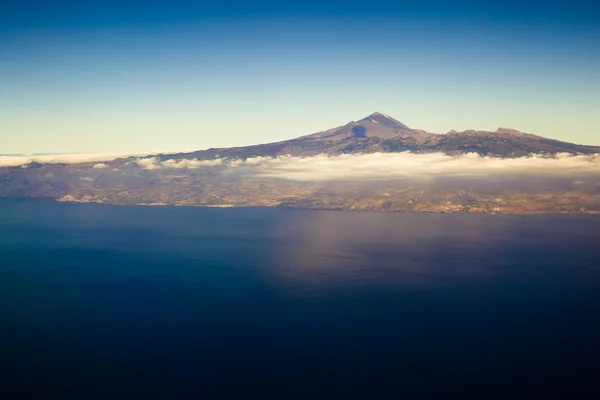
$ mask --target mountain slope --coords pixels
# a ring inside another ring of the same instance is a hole
[[[450,154],[455,154],[467,152],[474,152],[482,155],[486,155],[518,157],[533,154],[547,153],[552,154],[560,153],[581,154],[594,154],[600,152],[600,147],[579,145],[546,138],[505,128],[499,128],[495,132],[477,131],[471,130],[460,132],[452,131],[444,135],[433,135],[423,146],[431,151],[438,151]]]
[[[411,129],[400,122],[387,115],[376,112],[356,122],[351,122],[343,126],[326,131],[305,136],[299,138],[296,140],[305,140],[309,139],[318,140],[340,140],[348,138],[356,138],[360,139],[365,138],[395,139],[400,138],[415,138],[416,141],[422,143],[430,134]]]
[[[461,132],[451,131],[446,134],[435,134],[410,128],[389,116],[376,112],[364,118],[339,127],[285,141],[265,144],[241,147],[211,149],[187,153],[160,155],[161,159],[211,159],[218,157],[241,158],[260,156],[276,157],[281,155],[310,156],[321,154],[331,155],[365,153],[410,151],[420,153],[442,152],[448,154],[456,154],[474,152],[483,155],[506,157],[517,157],[535,153],[550,153],[591,154],[600,153],[600,146],[587,146],[553,140],[507,128],[500,128],[494,132],[469,130]]]

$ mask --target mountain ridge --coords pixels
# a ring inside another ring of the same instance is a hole
[[[534,154],[555,154],[559,153],[580,154],[591,154],[600,153],[600,146],[588,146],[555,140],[509,128],[500,127],[495,132],[478,130],[450,131],[445,134],[431,133],[424,130],[411,128],[390,116],[379,112],[374,112],[366,117],[331,129],[281,141],[255,145],[223,148],[213,148],[191,152],[159,155],[163,158],[186,158],[209,159],[220,157],[243,158],[262,156],[276,157],[281,155],[310,156],[321,154],[333,155],[384,152],[399,152],[408,151],[418,153],[440,152],[451,155],[472,152],[485,156],[518,157]]]

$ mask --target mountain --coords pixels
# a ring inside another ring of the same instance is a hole
[[[305,136],[297,139],[302,140],[310,139],[315,140],[340,140],[350,138],[362,139],[367,138],[393,139],[402,138],[414,138],[421,143],[431,135],[421,131],[411,129],[402,123],[387,115],[376,112],[356,122],[351,122],[341,127],[334,128],[327,131]]]
[[[128,205],[223,206],[279,206],[314,209],[446,212],[477,212],[519,214],[536,213],[600,213],[600,157],[600,148],[563,142],[507,128],[499,128],[493,132],[473,130],[435,134],[412,128],[387,115],[376,112],[366,117],[335,128],[285,141],[243,147],[210,149],[186,153],[121,158],[103,162],[84,162],[76,164],[31,162],[26,165],[0,168],[0,199],[9,197],[48,198],[71,202],[90,202]],[[472,174],[483,163],[493,168]],[[589,157],[554,156],[560,153]],[[492,157],[481,158],[467,152]],[[301,158],[278,157],[289,155]]]
[[[164,159],[183,159],[187,158],[204,159],[212,159],[216,157],[244,158],[260,156],[276,157],[281,155],[310,156],[321,154],[335,155],[346,154],[411,151],[417,153],[427,153],[440,152],[453,155],[473,152],[482,155],[509,157],[519,157],[534,153],[554,154],[559,153],[582,154],[594,154],[600,152],[600,147],[574,144],[551,139],[506,128],[499,128],[494,132],[469,130],[461,132],[451,131],[445,134],[436,134],[417,129],[410,128],[390,116],[376,112],[366,117],[335,128],[285,141],[251,146],[228,148],[216,148],[188,153],[181,153],[173,155],[159,155]]]

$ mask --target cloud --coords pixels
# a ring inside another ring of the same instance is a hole
[[[451,156],[441,153],[419,154],[407,152],[403,153],[382,153],[355,155],[319,156],[306,158],[288,157],[273,158],[256,164],[250,159],[245,162],[256,166],[258,176],[269,176],[302,181],[352,180],[440,177],[461,177],[472,178],[492,176],[520,176],[525,175],[578,176],[582,174],[594,174],[600,177],[600,155],[581,155],[559,154],[552,156],[533,155],[528,157],[512,158],[483,157],[475,153],[456,156]]]
[[[208,160],[188,159],[174,159],[162,160],[157,157],[136,158],[127,164],[134,163],[146,170],[158,170],[167,172],[173,170],[211,169],[216,172],[248,177],[275,178],[299,181],[350,181],[449,178],[484,178],[491,177],[508,178],[531,177],[561,177],[572,178],[573,182],[591,177],[600,179],[600,154],[590,155],[573,155],[566,153],[551,155],[534,155],[518,158],[506,158],[481,156],[475,153],[452,156],[441,153],[420,154],[405,152],[399,153],[349,154],[335,156],[321,155],[310,157],[296,157],[288,155],[276,157],[259,156],[242,159],[217,158]],[[93,169],[104,169],[109,167],[105,162],[120,157],[127,157],[131,154],[80,154],[17,156],[0,156],[0,166],[24,166],[33,161],[44,163],[63,163],[98,162],[93,165]]]
[[[179,161],[171,159],[172,160],[161,161],[155,157],[146,158],[139,159],[135,162],[146,170],[165,169],[195,169],[203,167],[215,167],[223,164],[223,159],[218,159],[210,160],[184,159]]]
[[[210,167],[219,166],[221,171],[226,172],[229,168],[236,173],[253,176],[279,178],[300,181],[334,181],[389,180],[409,178],[430,178],[437,177],[460,178],[473,178],[494,176],[503,177],[534,176],[569,176],[578,177],[584,175],[600,176],[600,155],[573,155],[565,153],[553,155],[535,155],[519,158],[486,157],[473,153],[456,156],[451,156],[441,153],[418,154],[406,152],[398,153],[353,154],[334,156],[320,155],[312,157],[302,157],[282,156],[273,158],[269,157],[255,157],[244,160],[239,159],[229,160],[218,159],[214,160],[174,160],[160,161],[155,158],[137,160],[144,169],[170,169]]]
[[[81,163],[96,162],[100,165],[104,162],[112,161],[118,158],[135,157],[140,157],[153,154],[157,154],[159,152],[141,152],[139,153],[99,153],[65,154],[53,154],[31,155],[10,155],[0,156],[0,167],[15,166],[23,166],[32,162],[53,164],[60,163],[72,164]],[[101,166],[95,167],[96,168],[102,168]],[[174,153],[172,150],[170,153]]]
[[[62,154],[40,155],[0,156],[0,167],[11,166],[20,166],[28,164],[32,162],[45,163],[49,163],[53,164],[58,163],[65,163],[70,164],[92,162],[105,162],[113,160],[120,157],[128,157],[133,155],[129,153],[107,153],[103,154]],[[100,167],[93,166],[96,168],[103,168],[99,166]],[[95,164],[98,165],[104,165],[102,164]]]
[[[157,169],[161,167],[161,165],[158,159],[156,158],[143,158],[145,159],[140,159],[135,162],[144,169],[148,170],[152,170]]]

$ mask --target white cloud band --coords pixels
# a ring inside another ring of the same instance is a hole
[[[600,154],[590,155],[573,155],[569,154],[539,155],[517,158],[484,157],[474,153],[457,156],[451,156],[441,153],[418,154],[405,152],[395,153],[354,154],[334,156],[320,155],[312,157],[302,157],[282,156],[273,158],[267,157],[257,157],[249,158],[244,161],[239,159],[231,160],[220,159],[210,160],[174,160],[160,161],[155,158],[142,159],[137,161],[144,169],[192,169],[204,167],[216,167],[225,172],[235,171],[240,174],[267,177],[281,178],[302,181],[322,181],[437,177],[474,177],[536,175],[559,176],[600,175]]]

